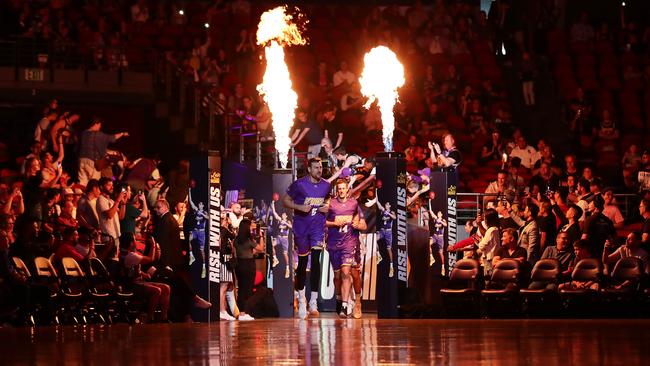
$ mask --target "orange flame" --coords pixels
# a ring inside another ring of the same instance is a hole
[[[382,134],[385,151],[392,151],[392,143],[395,121],[393,111],[394,106],[398,99],[397,89],[401,87],[405,82],[403,65],[399,61],[395,53],[385,46],[378,46],[369,51],[364,57],[364,69],[359,79],[362,94],[369,98],[365,106],[367,109],[376,99],[381,113],[382,125]]]
[[[286,168],[288,160],[288,153],[291,141],[289,135],[290,129],[293,123],[297,106],[297,94],[292,88],[292,84],[286,63],[283,46],[298,45],[303,45],[307,42],[302,37],[296,24],[292,23],[293,16],[286,14],[286,7],[277,7],[262,14],[257,31],[257,44],[265,46],[266,69],[264,74],[262,83],[257,86],[257,90],[263,97],[269,108],[272,118],[272,125],[275,136],[275,147],[279,156],[282,168]]]

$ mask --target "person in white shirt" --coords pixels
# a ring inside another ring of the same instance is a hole
[[[510,154],[510,158],[518,157],[521,161],[521,166],[530,169],[533,167],[538,157],[537,151],[532,146],[528,145],[524,137],[522,136],[517,138],[516,143]]]
[[[501,247],[501,237],[499,229],[499,217],[496,211],[492,209],[485,210],[485,223],[488,228],[487,230],[478,244],[477,254],[479,255],[481,265],[483,266],[485,276],[488,277],[492,275],[492,260],[494,256]]]
[[[610,187],[604,190],[603,196],[605,203],[605,207],[602,213],[614,223],[614,228],[618,229],[622,228],[624,224],[624,218],[621,213],[615,200],[613,191]]]
[[[34,141],[40,142],[42,151],[45,151],[47,147],[48,137],[46,132],[50,127],[57,119],[58,115],[56,110],[51,110],[38,122],[34,132]]]
[[[100,183],[101,195],[97,198],[96,207],[99,218],[99,225],[102,233],[109,236],[117,243],[121,234],[119,216],[125,212],[125,203],[127,195],[127,191],[122,191],[117,195],[115,201],[111,197],[113,194],[113,181],[109,178],[101,178]]]
[[[337,87],[341,85],[345,82],[349,87],[357,80],[355,74],[350,71],[348,67],[348,63],[345,61],[340,62],[340,70],[336,72],[333,76],[333,87]]]

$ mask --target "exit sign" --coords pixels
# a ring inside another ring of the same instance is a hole
[[[25,81],[44,81],[45,75],[45,71],[41,69],[25,69],[24,72],[24,77]]]

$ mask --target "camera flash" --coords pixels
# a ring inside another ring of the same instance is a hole
[[[182,9],[178,11],[179,16],[180,15],[184,15],[184,9],[183,11]]]
[[[205,22],[207,23],[204,23],[204,26],[207,30],[210,26],[209,23]]]

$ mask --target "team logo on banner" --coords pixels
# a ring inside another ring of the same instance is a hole
[[[213,172],[210,174],[209,197],[209,244],[210,248],[209,269],[209,282],[220,283],[220,251],[221,237],[220,233],[221,215],[221,197],[220,176],[220,172]]]

